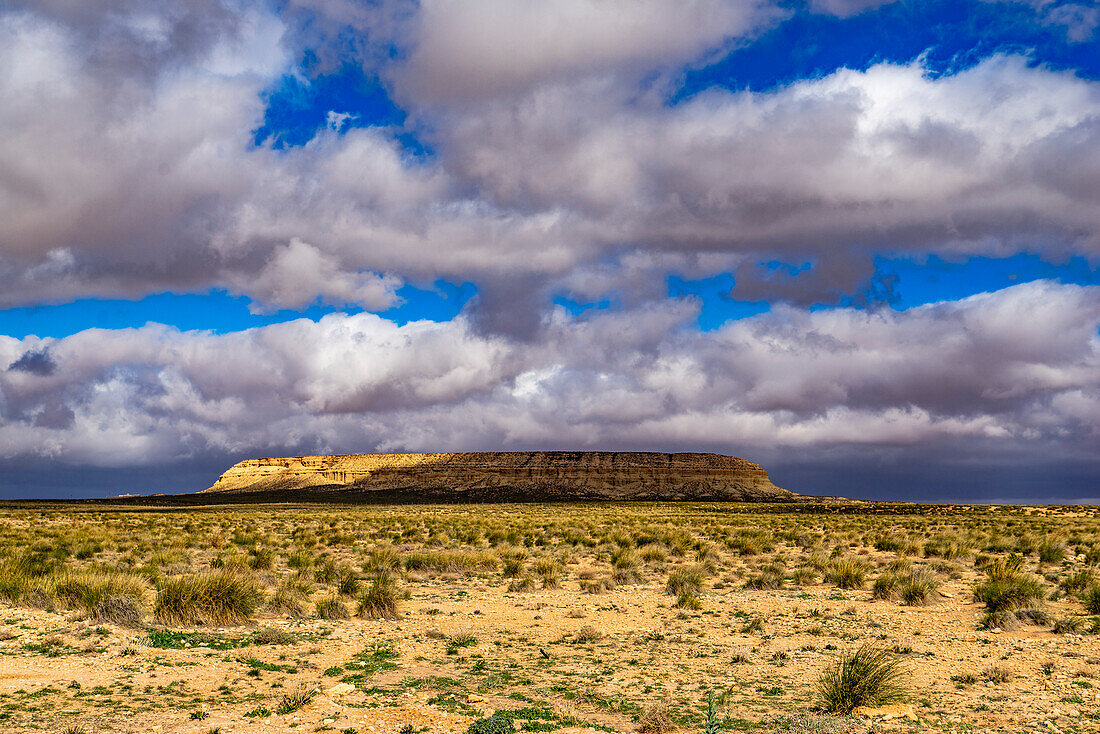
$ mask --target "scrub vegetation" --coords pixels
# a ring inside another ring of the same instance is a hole
[[[449,732],[508,731],[865,732],[945,730],[1097,732],[1100,722],[1100,512],[1095,508],[995,508],[833,502],[780,505],[678,503],[347,507],[279,506],[164,508],[9,505],[0,512],[0,666],[0,731],[234,731]]]

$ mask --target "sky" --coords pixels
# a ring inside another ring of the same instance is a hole
[[[370,0],[14,2],[0,6],[0,497],[77,497],[200,490],[243,457],[322,453],[548,449],[714,451],[761,462],[778,485],[808,494],[940,502],[1100,502],[1100,3],[1056,0]]]

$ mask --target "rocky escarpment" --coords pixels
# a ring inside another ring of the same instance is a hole
[[[345,455],[248,459],[233,466],[202,494],[249,495],[263,494],[281,498],[323,494],[335,501],[368,501],[386,499],[419,499],[427,501],[540,500],[664,500],[797,501],[800,496],[773,485],[763,467],[743,459],[718,454],[621,452],[549,452],[501,452]]]

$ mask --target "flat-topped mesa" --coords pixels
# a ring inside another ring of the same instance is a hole
[[[431,500],[666,500],[797,501],[802,497],[773,485],[763,467],[743,459],[718,454],[578,451],[549,451],[541,452],[494,452],[342,455],[251,459],[239,462],[223,474],[205,493],[332,494],[332,499],[352,501],[395,497]]]

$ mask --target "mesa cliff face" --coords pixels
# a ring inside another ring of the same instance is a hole
[[[715,454],[677,453],[547,451],[543,452],[500,452],[342,455],[251,459],[239,462],[223,474],[205,493],[286,495],[331,494],[335,502],[395,498],[441,501],[520,500],[668,500],[797,501],[802,497],[775,486],[759,465],[734,457]]]

